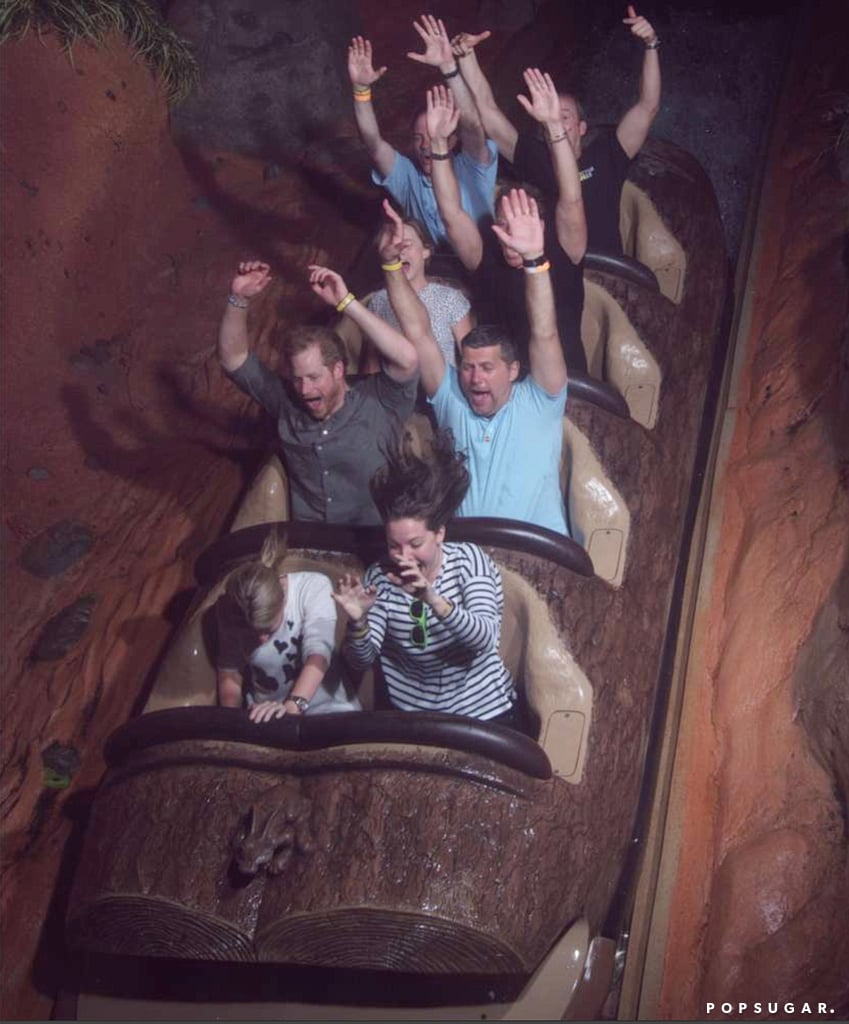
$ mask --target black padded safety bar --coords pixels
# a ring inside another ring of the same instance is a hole
[[[569,401],[577,399],[588,402],[620,418],[630,418],[630,412],[624,397],[609,384],[583,373],[577,373],[569,372]]]
[[[216,541],[200,555],[195,565],[195,575],[200,585],[210,587],[226,572],[244,560],[257,556],[271,527],[276,524],[281,536],[286,537],[289,548],[323,552],[342,552],[357,555],[366,565],[379,560],[386,552],[383,528],[375,526],[354,526],[296,521],[287,521],[274,524],[261,524],[230,533]],[[445,536],[448,540],[477,543],[481,545],[511,550],[543,558],[583,576],[593,576],[593,566],[586,551],[572,539],[550,530],[519,521],[485,517],[469,517],[449,522]]]
[[[484,757],[538,779],[550,779],[552,771],[547,755],[535,741],[513,729],[460,716],[433,713],[388,711],[339,713],[314,716],[288,716],[258,725],[250,721],[245,711],[209,706],[164,709],[139,716],[114,731],[107,740],[104,753],[109,767],[118,767],[135,752],[164,744],[182,741],[226,741],[283,750],[312,751],[343,746],[380,743],[444,748]]]
[[[656,293],[660,291],[659,283],[653,271],[641,262],[628,256],[588,251],[585,255],[584,262],[585,269],[604,273],[616,276],[636,285]]]

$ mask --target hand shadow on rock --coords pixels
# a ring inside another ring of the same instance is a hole
[[[92,403],[83,388],[65,385],[59,394],[67,410],[69,424],[90,469],[136,482],[151,490],[166,494],[170,488],[169,477],[174,475],[161,471],[176,462],[179,454],[188,461],[197,458],[197,453],[201,452],[226,459],[240,467],[247,483],[257,460],[256,452],[235,450],[226,444],[219,445],[197,438],[187,438],[182,417],[172,416],[173,430],[156,429],[139,412],[123,409],[109,410],[114,422],[138,441],[136,446],[119,445],[106,427],[96,421],[92,415]],[[245,436],[256,445],[267,438],[266,428],[256,422],[240,416],[223,423],[221,415],[213,416],[206,407],[208,421],[220,429],[227,428],[230,435],[245,426]],[[181,412],[189,408],[196,416],[200,411],[198,405],[191,402],[176,380],[162,376],[161,381],[168,386]],[[166,402],[159,408],[167,408]]]

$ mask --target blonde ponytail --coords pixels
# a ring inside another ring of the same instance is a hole
[[[231,573],[226,585],[226,592],[237,604],[251,627],[259,632],[266,632],[274,625],[282,610],[284,598],[279,569],[285,557],[287,546],[285,540],[281,540],[275,527],[264,540],[259,559],[239,567]]]

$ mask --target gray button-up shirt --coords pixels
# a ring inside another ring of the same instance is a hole
[[[292,399],[281,378],[265,367],[252,352],[243,365],[229,376],[239,388],[255,400],[276,419],[283,457],[288,475],[293,519],[362,525],[379,523],[380,519],[367,485],[374,472],[384,464],[386,444],[397,439],[402,423],[413,411],[417,388],[417,378],[400,385],[382,372],[352,383],[340,409],[324,421],[315,420]]]

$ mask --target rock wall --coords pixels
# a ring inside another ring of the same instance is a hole
[[[749,294],[751,317],[740,343],[746,348],[728,419],[734,430],[714,496],[709,589],[699,619],[676,767],[682,831],[673,893],[659,1016],[666,1018],[844,1018],[849,1010],[847,806],[849,775],[849,529],[849,339],[847,335],[849,190],[838,174],[836,112],[848,110],[845,47],[828,29],[836,7],[824,3],[803,19],[778,118],[755,252],[757,271]]]
[[[103,769],[100,752],[106,735],[131,714],[191,591],[193,558],[221,531],[264,438],[253,410],[222,376],[214,355],[217,322],[235,262],[254,253],[271,261],[277,279],[253,323],[259,350],[272,361],[274,332],[323,310],[305,285],[307,262],[346,259],[362,241],[362,232],[336,220],[332,198],[309,189],[302,168],[225,151],[178,150],[172,142],[164,92],[118,36],[99,51],[79,43],[70,62],[51,35],[31,35],[3,46],[3,407],[3,734],[0,796],[3,818],[3,1018],[48,1018],[66,956],[62,944],[64,885],[73,855],[62,851]]]

